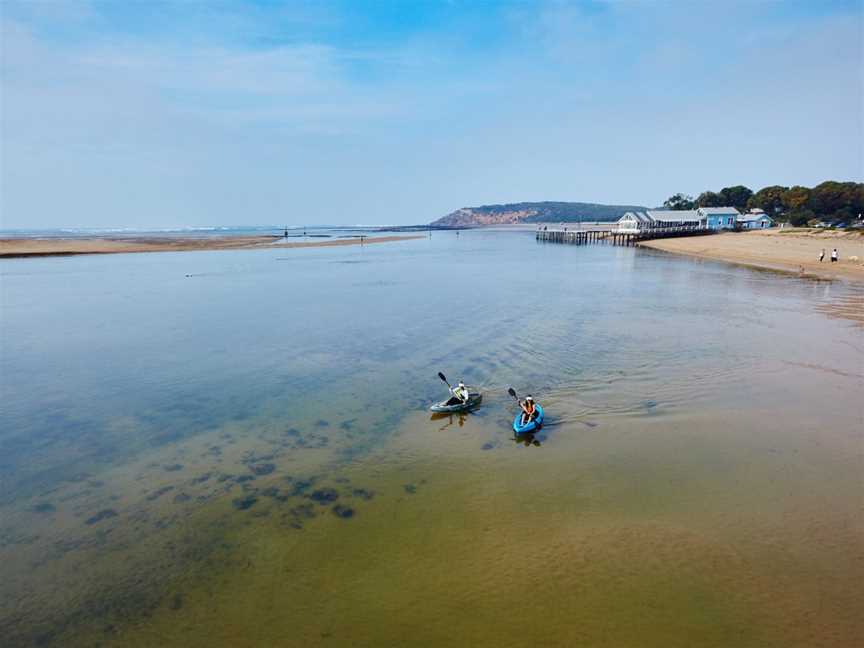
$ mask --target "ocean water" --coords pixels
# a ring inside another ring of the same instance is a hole
[[[367,247],[110,255],[0,261],[0,635],[8,646],[296,646],[323,645],[849,646],[862,643],[864,408],[864,328],[842,315],[862,299],[861,288],[629,248],[538,244],[530,233],[480,230]],[[468,416],[431,416],[427,406],[447,395],[437,371],[483,389],[484,406]],[[513,438],[510,387],[535,396],[548,411],[548,423],[533,439]]]

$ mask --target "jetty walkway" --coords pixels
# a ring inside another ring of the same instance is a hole
[[[590,229],[581,229],[571,230],[567,228],[550,230],[544,229],[536,231],[536,240],[540,242],[562,243],[580,245],[599,243],[627,246],[636,245],[641,241],[659,238],[664,238],[710,234],[713,230],[703,227],[684,225],[680,226],[645,228],[637,231],[629,230],[620,230],[614,226],[606,228],[594,227]]]

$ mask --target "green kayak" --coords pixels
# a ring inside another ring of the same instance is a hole
[[[454,396],[444,401],[434,404],[430,407],[430,411],[438,413],[444,413],[466,411],[478,406],[482,400],[482,394],[479,392],[474,392],[469,389],[469,397],[467,402],[464,402],[460,399]]]

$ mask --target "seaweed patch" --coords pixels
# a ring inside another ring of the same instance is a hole
[[[354,511],[352,508],[344,506],[340,504],[336,504],[331,509],[333,513],[338,517],[343,519],[347,519],[354,516]]]
[[[352,495],[367,501],[372,499],[376,493],[374,491],[363,488],[356,488],[352,490]]]
[[[153,501],[160,497],[164,494],[172,490],[174,490],[174,486],[166,486],[156,490],[152,492],[146,496],[146,500]]]
[[[86,519],[85,522],[88,525],[92,525],[104,520],[115,517],[119,514],[113,509],[103,509],[92,516]]]
[[[262,476],[270,474],[276,470],[275,464],[271,463],[261,463],[257,464],[251,464],[247,467],[257,476]]]
[[[232,505],[238,510],[247,510],[256,504],[259,499],[253,495],[249,495],[241,498],[237,498],[232,501]]]
[[[339,492],[332,488],[322,488],[324,489],[314,490],[309,497],[314,501],[322,505],[327,503],[336,501],[339,497]]]

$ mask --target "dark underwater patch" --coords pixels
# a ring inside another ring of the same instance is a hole
[[[234,508],[238,510],[247,510],[256,504],[258,500],[257,496],[252,495],[248,495],[241,498],[237,498],[232,501]]]
[[[324,488],[313,491],[309,497],[314,501],[322,505],[336,501],[339,497],[339,492],[332,488]]]
[[[289,496],[286,494],[282,494],[278,487],[272,486],[259,491],[262,496],[270,497],[278,501],[283,502],[287,501]]]
[[[275,471],[276,467],[274,463],[262,463],[256,464],[249,465],[249,469],[257,476],[262,476],[270,474]]]
[[[352,490],[352,495],[367,501],[372,499],[375,495],[376,492],[362,488],[356,488]]]
[[[146,498],[149,501],[153,501],[160,497],[164,494],[174,489],[174,486],[165,486],[154,491],[147,495]]]
[[[115,517],[119,514],[113,509],[103,509],[93,515],[85,520],[86,525],[92,525],[107,519]]]
[[[337,504],[331,508],[333,514],[340,518],[344,519],[348,519],[354,516],[354,511],[352,508],[344,506],[340,504]]]

